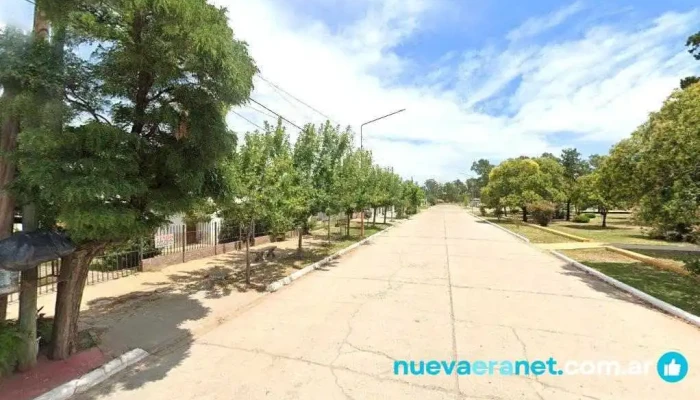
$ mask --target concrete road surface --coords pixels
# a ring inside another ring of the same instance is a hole
[[[327,268],[313,273],[277,293],[265,297],[220,326],[191,342],[158,354],[136,370],[121,375],[94,390],[80,396],[84,399],[330,399],[606,399],[617,400],[700,399],[700,330],[639,303],[628,296],[493,227],[480,222],[456,206],[440,206],[429,209]],[[507,376],[440,374],[394,375],[394,360],[411,360],[468,361],[485,360],[545,360],[556,358],[559,368],[568,360],[610,360],[626,368],[631,361],[648,362],[648,376],[573,375]],[[673,384],[662,381],[656,371],[658,357],[671,349],[685,354],[691,369],[684,381]]]

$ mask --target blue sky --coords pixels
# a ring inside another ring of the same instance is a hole
[[[392,166],[406,178],[464,179],[473,160],[484,157],[496,162],[512,156],[557,153],[564,147],[576,147],[585,154],[605,153],[613,143],[627,136],[655,110],[687,74],[700,74],[700,64],[685,52],[686,37],[700,29],[700,6],[693,0],[530,1],[489,0],[211,0],[215,4],[227,7],[235,36],[247,41],[264,77],[328,115],[335,123],[352,126],[358,133],[360,123],[404,107],[408,111],[365,128],[365,146],[371,148],[378,163]],[[298,124],[323,121],[323,117],[258,78],[253,97]],[[30,27],[32,6],[23,0],[4,0],[0,10],[0,22]],[[245,105],[235,110],[257,124],[270,118]],[[256,127],[232,113],[228,123],[239,132]]]

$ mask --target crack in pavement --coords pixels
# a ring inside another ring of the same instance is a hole
[[[560,331],[547,329],[518,326],[499,324],[486,324],[476,323],[468,320],[456,319],[457,322],[468,324],[470,328],[481,327],[497,327],[509,329],[515,329],[528,331],[548,333],[576,337],[598,340],[606,340],[607,343],[616,344],[630,345],[644,349],[650,349],[662,351],[666,350],[666,347],[655,347],[634,343],[629,343],[629,341],[624,341],[612,340],[605,336],[601,337],[571,332]]]
[[[520,337],[515,328],[511,327],[512,332],[517,340],[520,344],[522,349],[525,360],[530,361],[530,359],[528,355],[527,346],[523,340]],[[538,388],[532,384],[533,380],[528,378],[528,384],[534,389],[537,396],[542,400],[544,400],[543,396],[540,392],[539,388]],[[534,382],[541,383],[538,376],[536,374],[534,377]]]
[[[384,377],[362,371],[355,370],[344,366],[336,366],[306,359],[299,357],[294,357],[271,353],[261,349],[250,349],[204,342],[199,341],[198,344],[232,350],[267,356],[276,359],[281,359],[299,362],[310,365],[326,368],[333,370],[352,373],[375,379],[381,382],[389,382],[398,383],[409,387],[422,389],[455,395],[461,398],[468,399],[473,399],[477,398],[486,399],[506,399],[495,397],[468,396],[462,393],[439,386],[419,384],[389,377]]]
[[[452,283],[450,267],[450,261],[449,246],[447,242],[447,229],[445,213],[443,211],[443,229],[446,260],[446,269],[448,281],[448,289],[450,309],[450,317],[452,333],[452,346],[453,360],[458,360],[455,314],[454,309],[454,301],[452,289]],[[455,374],[455,387],[457,392],[461,393],[459,381],[459,376]]]
[[[559,297],[575,298],[580,299],[600,301],[609,302],[619,302],[619,300],[615,299],[598,298],[594,297],[582,296],[567,294],[559,293],[543,292],[523,290],[506,289],[477,286],[457,285],[453,285],[453,287],[463,289],[469,289],[491,291],[514,293],[528,294],[548,296]]]

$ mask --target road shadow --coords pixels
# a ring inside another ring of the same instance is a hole
[[[91,399],[108,394],[116,390],[135,390],[147,383],[160,380],[166,377],[169,371],[178,366],[188,355],[193,336],[187,329],[182,328],[183,322],[204,319],[211,311],[195,299],[173,287],[165,287],[150,291],[135,292],[120,296],[97,298],[88,303],[90,308],[81,314],[81,327],[92,332],[98,342],[98,346],[106,354],[112,357],[116,357],[134,348],[141,348],[152,354],[157,354],[164,349],[178,347],[166,357],[156,356],[147,358],[143,364],[134,369],[129,369],[90,391],[76,397],[80,399]]]
[[[647,307],[651,306],[628,293],[623,291],[616,287],[587,273],[571,264],[568,263],[562,266],[563,271],[562,274],[576,278],[583,282],[591,288],[599,292],[603,293],[612,298],[625,301]]]

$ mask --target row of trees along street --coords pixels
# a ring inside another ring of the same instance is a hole
[[[650,114],[648,119],[627,138],[614,145],[608,155],[592,155],[586,160],[575,148],[564,149],[559,157],[546,153],[537,158],[524,156],[505,160],[495,166],[485,159],[475,162],[471,169],[477,176],[462,182],[458,180],[442,184],[434,180],[426,181],[424,187],[428,201],[434,204],[439,200],[451,202],[480,199],[483,208],[492,208],[497,216],[520,212],[524,222],[531,213],[541,225],[547,225],[555,215],[570,221],[572,214],[592,207],[602,214],[602,224],[605,228],[607,213],[613,209],[632,209],[634,217],[639,224],[652,228],[649,232],[652,237],[673,241],[684,241],[700,243],[700,78],[693,76],[681,79],[680,89],[675,89],[659,110]],[[700,60],[700,31],[687,39],[688,51],[696,60]]]
[[[38,229],[65,231],[78,249],[61,261],[49,357],[63,360],[76,351],[78,317],[89,266],[95,257],[135,238],[149,236],[175,213],[202,214],[217,212],[226,219],[238,221],[240,230],[252,235],[255,221],[265,218],[274,234],[294,228],[304,230],[311,215],[343,213],[350,219],[353,213],[370,208],[396,207],[398,216],[416,212],[423,195],[419,186],[373,163],[371,152],[355,149],[352,132],[327,123],[320,126],[306,125],[293,145],[281,121],[240,137],[228,129],[225,119],[229,109],[249,101],[257,68],[244,43],[235,38],[224,11],[201,0],[126,1],[36,0],[35,32],[28,33],[8,27],[0,30],[0,119],[2,123],[0,169],[0,239],[10,236],[15,209],[31,204],[36,210]],[[20,310],[19,369],[30,369],[36,361],[36,281],[30,272],[22,274]],[[6,300],[0,303],[0,321],[5,321]],[[29,214],[24,212],[23,225],[27,224]]]

